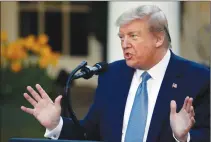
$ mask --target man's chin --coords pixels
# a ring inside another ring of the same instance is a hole
[[[127,66],[128,66],[135,69],[141,69],[145,70],[146,69],[139,64],[138,63],[131,60],[126,60],[126,62]]]
[[[127,67],[128,66],[132,68],[135,68],[136,70],[137,66],[137,65],[134,61],[130,60],[126,60]]]

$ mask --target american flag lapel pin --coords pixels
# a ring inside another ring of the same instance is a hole
[[[177,84],[175,83],[173,83],[172,86],[172,88],[177,88]]]

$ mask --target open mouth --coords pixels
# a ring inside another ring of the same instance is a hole
[[[125,53],[124,56],[126,60],[128,60],[132,58],[132,54],[128,53]]]

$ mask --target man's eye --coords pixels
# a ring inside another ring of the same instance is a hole
[[[124,40],[125,39],[121,36],[119,36],[120,40]]]
[[[136,34],[132,34],[131,37],[133,38],[137,38],[137,35]]]

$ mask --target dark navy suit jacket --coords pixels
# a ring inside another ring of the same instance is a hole
[[[170,111],[170,101],[175,100],[177,104],[177,109],[178,111],[182,108],[186,95],[194,98],[193,104],[195,111],[195,117],[196,123],[190,132],[191,142],[209,142],[210,130],[210,70],[196,63],[189,61],[177,56],[171,52],[171,57],[158,95],[153,114],[151,121],[147,139],[147,142],[173,142],[175,141],[173,137],[169,119]],[[121,142],[124,111],[129,90],[133,76],[135,70],[127,66],[125,60],[122,60],[109,64],[108,71],[99,76],[94,102],[85,118],[81,122],[81,124],[85,129],[87,133],[87,139],[92,140],[98,140],[112,142]],[[81,140],[85,138],[82,133],[78,126],[74,125],[70,119],[63,118],[63,127],[59,139],[77,139]],[[172,87],[173,83],[177,84],[177,88]]]

